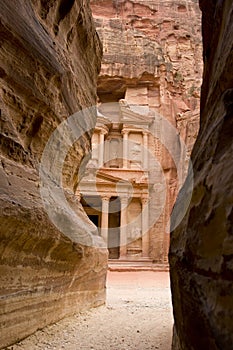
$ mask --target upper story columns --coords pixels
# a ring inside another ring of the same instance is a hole
[[[127,130],[122,130],[123,138],[123,168],[127,168],[128,166],[128,139],[129,131]]]

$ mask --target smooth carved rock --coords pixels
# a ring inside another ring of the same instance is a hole
[[[91,6],[98,33],[103,43],[103,58],[98,83],[98,94],[102,102],[117,101],[129,107],[134,111],[146,116],[150,113],[158,118],[165,118],[177,129],[177,133],[169,136],[171,147],[177,150],[177,157],[180,158],[180,149],[179,136],[185,142],[187,150],[186,169],[188,165],[188,160],[198,132],[199,120],[200,91],[202,72],[201,14],[198,4],[198,0],[165,1],[129,0],[116,1],[108,0],[91,0]],[[157,187],[152,193],[151,207],[150,256],[153,260],[161,262],[167,259],[169,240],[167,232],[167,227],[170,215],[177,193],[178,184],[177,171],[174,160],[161,142],[150,138],[149,143],[150,151],[160,163],[166,179],[166,204],[162,201],[158,201],[158,192]],[[164,132],[167,136],[168,130],[158,130],[161,124],[159,120],[156,125],[152,125],[150,131],[152,135],[159,132],[162,138]],[[152,168],[150,179],[158,184],[163,181]],[[153,222],[156,211],[164,205],[164,210],[154,226]]]
[[[40,196],[38,171],[42,152],[51,134],[60,123],[81,108],[92,106],[96,104],[96,81],[101,59],[101,45],[94,28],[90,10],[87,3],[83,4],[79,0],[61,1],[14,0],[0,3],[1,21],[1,66],[0,70],[1,80],[1,192],[0,279],[0,348],[5,347],[30,334],[36,330],[67,315],[104,303],[105,297],[105,278],[107,263],[107,251],[100,247],[102,243],[95,234],[95,229],[88,219],[79,203],[76,202],[72,194],[76,187],[79,179],[79,167],[84,156],[89,152],[91,133],[96,118],[94,110],[78,121],[87,131],[68,153],[63,170],[63,182],[66,196],[81,225],[75,227],[71,217],[59,203],[56,214],[69,230],[68,236],[61,232],[53,225],[43,207]],[[90,242],[90,246],[80,245],[80,236]],[[49,159],[51,167],[56,167],[57,159]],[[61,146],[59,142],[55,146],[58,157]]]
[[[193,350],[205,349],[218,350],[231,350],[233,342],[233,240],[233,189],[232,185],[233,179],[232,173],[233,165],[233,109],[232,105],[233,97],[233,73],[232,69],[233,53],[233,2],[229,0],[222,2],[209,2],[200,0],[200,5],[203,15],[203,39],[204,47],[203,56],[205,65],[201,99],[201,120],[200,131],[192,155],[192,159],[194,167],[194,189],[191,203],[188,212],[180,226],[172,233],[170,253],[171,283],[175,322],[173,350]]]

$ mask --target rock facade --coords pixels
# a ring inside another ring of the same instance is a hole
[[[233,147],[233,110],[232,106],[233,96],[233,73],[232,69],[233,53],[233,5],[231,0],[217,2],[200,0],[200,5],[203,16],[202,28],[204,49],[203,53],[204,63],[204,77],[201,95],[201,116],[200,131],[192,153],[192,160],[194,167],[194,189],[190,206],[187,214],[179,227],[172,233],[170,253],[171,283],[175,323],[174,340],[173,349],[192,350],[206,349],[217,350],[232,350],[233,338],[233,283],[233,198],[232,177],[233,161],[232,153]]]
[[[152,169],[150,177],[151,187],[150,191],[151,203],[150,209],[152,222],[159,207],[164,207],[160,216],[155,224],[150,224],[150,258],[156,262],[166,262],[168,253],[169,237],[167,229],[170,215],[179,187],[177,176],[177,171],[174,161],[161,140],[168,131],[161,128],[161,124],[159,120],[165,118],[178,130],[171,141],[177,151],[177,157],[180,157],[178,135],[185,142],[187,150],[187,159],[190,154],[197,135],[199,124],[199,104],[202,66],[201,15],[197,0],[163,1],[131,0],[91,0],[91,6],[97,29],[103,44],[103,55],[102,66],[98,82],[98,95],[101,103],[114,102],[124,98],[133,110],[138,106],[149,114],[155,116],[156,122],[151,126],[148,148],[161,165],[163,173],[160,179]],[[166,184],[166,204],[159,201],[159,189],[162,185],[164,177]],[[160,135],[160,141],[155,135]]]
[[[63,210],[62,203],[57,203],[59,219],[65,222],[70,229],[67,234],[59,230],[50,220],[41,200],[40,191],[39,166],[43,150],[49,138],[58,125],[72,114],[83,108],[96,105],[96,83],[102,55],[102,48],[94,27],[88,2],[79,0],[60,1],[54,0],[45,1],[33,0],[29,1],[13,0],[0,3],[1,21],[1,66],[0,70],[1,82],[1,191],[0,200],[1,204],[0,267],[0,349],[32,333],[36,330],[65,316],[93,306],[101,305],[105,300],[105,279],[107,264],[107,251],[103,248],[101,239],[96,237],[95,228],[88,219],[81,206],[72,194],[77,186],[79,179],[78,174],[81,161],[90,149],[91,130],[95,124],[96,114],[93,109],[88,115],[79,117],[79,123],[87,130],[69,151],[63,166],[63,182],[65,194],[80,225],[73,227],[72,217]],[[88,245],[80,244],[80,235],[89,241]],[[56,159],[49,159],[51,168],[56,166]],[[59,142],[53,145],[59,151]]]

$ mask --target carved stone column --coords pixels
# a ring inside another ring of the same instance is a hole
[[[124,130],[122,131],[123,137],[123,168],[127,168],[128,166],[128,132],[129,134],[128,130]]]
[[[103,130],[100,131],[99,144],[99,167],[102,167],[104,162],[104,141],[105,131]]]
[[[121,211],[120,230],[120,259],[122,259],[126,258],[127,252],[127,212],[128,198],[126,197],[121,197]]]
[[[145,131],[143,133],[143,166],[146,171],[148,168],[148,133],[149,132]]]
[[[142,199],[141,197],[142,209],[142,256],[148,258],[149,256],[149,206],[148,199],[147,197],[143,197]]]
[[[108,230],[109,212],[109,205],[110,197],[108,196],[103,196],[102,199],[102,210],[101,227],[101,235],[102,237],[106,243],[106,248],[108,245]]]

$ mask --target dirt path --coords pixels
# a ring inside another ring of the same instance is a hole
[[[151,349],[170,350],[171,346],[172,326],[172,312],[170,299],[169,280],[168,272],[112,272],[108,274],[107,285],[107,301],[106,305],[65,319],[56,324],[37,332],[20,343],[7,349],[18,350],[56,350],[92,350],[147,350]]]

